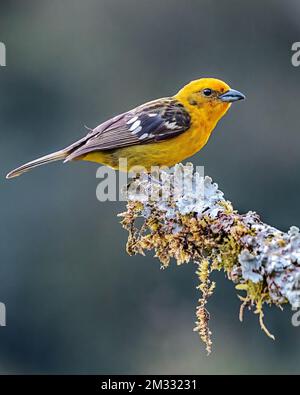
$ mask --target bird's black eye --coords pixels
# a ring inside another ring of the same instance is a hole
[[[213,91],[209,88],[207,88],[203,90],[204,97],[205,96],[207,97],[211,96],[212,92]]]

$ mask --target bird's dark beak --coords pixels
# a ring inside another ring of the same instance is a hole
[[[240,92],[236,90],[232,89],[230,89],[223,94],[219,96],[219,99],[224,102],[234,102],[236,101],[245,99],[245,95],[244,95]]]

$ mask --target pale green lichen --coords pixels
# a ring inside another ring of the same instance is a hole
[[[245,296],[239,296],[242,302],[240,317],[241,321],[245,307],[254,308],[254,312],[258,314],[261,327],[269,337],[273,337],[263,323],[263,304],[273,304],[280,306],[289,302],[294,309],[300,307],[300,236],[298,228],[292,227],[286,234],[262,222],[254,211],[243,215],[233,210],[231,203],[225,199],[223,194],[209,177],[203,177],[193,170],[192,164],[184,165],[176,165],[173,172],[162,171],[155,175],[142,174],[129,185],[128,192],[128,201],[127,210],[123,215],[122,225],[129,231],[127,250],[129,254],[144,254],[144,250],[153,250],[164,268],[168,267],[173,257],[178,265],[192,261],[198,264],[197,274],[200,281],[199,289],[202,293],[196,312],[197,318],[196,328],[201,338],[206,344],[207,352],[211,351],[211,340],[208,326],[209,316],[205,306],[214,289],[214,284],[209,281],[209,274],[214,270],[224,270],[228,278],[235,283],[238,290],[245,292]],[[175,189],[179,185],[184,186],[180,193]],[[165,192],[166,186],[170,187],[169,194]],[[137,227],[137,222],[142,219],[142,225]],[[181,177],[184,173],[185,177],[183,183]]]

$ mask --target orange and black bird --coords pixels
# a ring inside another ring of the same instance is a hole
[[[63,149],[27,163],[8,173],[7,178],[12,178],[18,176],[31,169],[48,163],[60,160],[67,162],[75,160],[82,160],[100,163],[119,170],[128,171],[134,167],[141,167],[149,171],[152,166],[165,166],[169,167],[193,155],[204,147],[219,120],[223,117],[230,107],[231,103],[245,98],[244,94],[230,88],[225,82],[214,78],[202,78],[191,82],[184,86],[176,95],[151,101],[105,121],[95,128],[90,130],[86,136]],[[126,162],[119,160],[125,158]]]

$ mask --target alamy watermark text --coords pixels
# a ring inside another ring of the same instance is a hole
[[[300,42],[294,42],[292,45],[291,49],[293,53],[291,58],[291,62],[294,67],[299,67],[300,65]]]
[[[0,66],[6,66],[6,47],[4,43],[2,42],[0,42]]]

